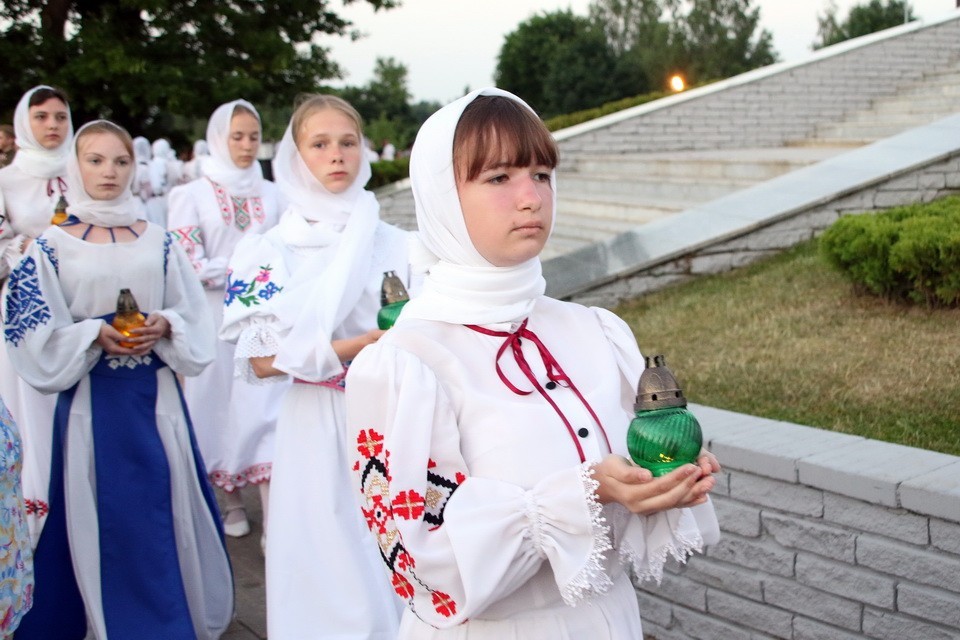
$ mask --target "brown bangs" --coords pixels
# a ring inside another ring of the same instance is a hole
[[[553,137],[540,118],[523,105],[511,99],[501,96],[478,96],[464,109],[455,131],[453,146],[454,169],[457,180],[464,181],[475,180],[484,169],[503,163],[511,167],[529,166],[535,164],[555,168],[559,160],[559,152]]]

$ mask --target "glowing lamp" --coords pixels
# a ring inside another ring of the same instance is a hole
[[[54,213],[51,219],[51,225],[56,226],[67,220],[68,216],[66,210],[68,203],[62,194],[55,206]]]
[[[675,92],[682,92],[685,88],[685,81],[682,75],[676,74],[670,78],[669,82],[671,90]]]
[[[657,355],[652,360],[646,357],[646,368],[641,375],[634,407],[635,415],[628,428],[627,445],[632,459],[639,465],[651,471],[654,476],[661,476],[685,464],[695,462],[702,448],[702,431],[697,419],[686,407],[687,402],[672,372],[666,367],[663,355]]]
[[[118,299],[117,305],[117,309],[112,322],[112,326],[125,337],[134,337],[135,335],[130,330],[144,326],[146,318],[140,311],[134,297],[129,289],[121,289]],[[126,348],[135,348],[139,344],[120,340],[119,345]]]

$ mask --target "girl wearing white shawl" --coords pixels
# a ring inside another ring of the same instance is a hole
[[[65,178],[67,159],[72,148],[73,129],[67,98],[62,91],[46,85],[40,85],[26,92],[15,109],[14,126],[19,150],[12,164],[0,170],[0,192],[6,208],[0,226],[0,290],[5,294],[5,278],[20,261],[29,244],[50,226],[56,208],[62,197],[65,205],[69,195]],[[38,392],[20,378],[9,359],[5,349],[0,349],[0,393],[18,424],[24,447],[23,487],[28,525],[35,543],[48,513],[44,501],[48,479],[39,469],[45,469],[42,458],[38,461],[34,456],[35,452],[50,450],[50,425],[53,419],[56,398]],[[4,308],[0,294],[0,309]]]
[[[237,100],[218,106],[210,118],[206,134],[212,152],[202,158],[206,176],[170,191],[168,206],[168,227],[185,250],[204,286],[208,305],[218,327],[222,321],[227,264],[238,242],[247,235],[264,233],[276,225],[281,208],[280,194],[273,183],[264,179],[257,158],[261,134],[260,117],[253,105],[245,100]],[[253,385],[233,375],[235,345],[218,339],[216,361],[197,377],[186,382],[185,393],[200,447],[212,483],[224,490],[224,526],[226,535],[241,536],[250,532],[240,492],[243,487],[253,483],[259,487],[264,517],[268,514],[268,494],[276,419],[285,385]]]
[[[706,496],[718,466],[710,454],[658,480],[623,458],[636,388],[643,362],[629,327],[612,313],[545,297],[539,257],[553,222],[556,145],[538,117],[517,97],[494,88],[473,92],[438,111],[420,129],[410,161],[425,278],[422,295],[407,304],[394,328],[356,358],[347,378],[347,430],[357,495],[397,594],[408,604],[400,628],[400,638],[541,639],[569,638],[616,639],[643,638],[635,593],[624,568],[631,563],[640,578],[659,578],[668,555],[681,561],[703,544],[716,522]],[[703,504],[703,527],[689,508],[678,508]]]
[[[239,372],[250,380],[293,380],[283,399],[278,422],[270,496],[266,557],[268,636],[285,640],[335,638],[393,640],[400,613],[387,580],[377,569],[379,551],[367,535],[350,488],[343,431],[343,381],[348,361],[383,333],[375,328],[384,271],[391,270],[407,275],[407,233],[380,221],[378,202],[364,187],[372,172],[362,156],[360,117],[348,103],[330,96],[312,96],[297,108],[274,158],[274,175],[289,204],[278,225],[262,236],[247,236],[236,246],[228,273],[222,338],[237,342],[236,360]]]
[[[81,128],[68,160],[67,181],[71,196],[68,221],[41,234],[10,276],[4,327],[6,348],[21,377],[42,392],[60,394],[46,456],[49,495],[42,498],[49,513],[35,552],[36,600],[17,632],[17,637],[68,640],[87,638],[219,638],[233,613],[232,581],[216,504],[196,447],[175,374],[195,375],[213,359],[213,325],[198,281],[185,254],[164,229],[138,219],[130,186],[134,172],[132,141],[123,129],[109,122],[96,121]],[[109,325],[122,288],[130,289],[148,319],[127,339]]]

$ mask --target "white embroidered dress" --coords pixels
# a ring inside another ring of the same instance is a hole
[[[61,403],[70,413],[61,415],[53,461],[62,453],[62,465],[51,463],[51,449],[45,450],[48,471],[62,468],[62,497],[50,507],[65,512],[69,553],[91,637],[104,638],[113,623],[128,629],[140,625],[137,637],[172,637],[160,624],[173,624],[178,637],[219,638],[233,614],[232,579],[215,504],[193,444],[175,374],[195,375],[212,360],[214,328],[193,270],[183,251],[161,227],[150,224],[135,241],[104,244],[89,243],[54,226],[35,242],[11,277],[5,329],[6,347],[22,378],[45,393],[61,392]],[[114,312],[120,288],[130,288],[143,312],[160,311],[171,324],[172,338],[159,340],[150,354],[139,357],[106,357],[95,341],[104,317]],[[141,389],[156,388],[141,399],[147,421],[131,414],[105,421],[97,412],[111,409],[96,391],[108,392],[113,384],[103,381],[113,376],[139,376]],[[153,466],[123,450],[109,460],[101,460],[105,427],[122,429],[122,433],[154,444]],[[139,567],[136,553],[113,551],[133,544],[150,553],[139,555],[165,570],[142,584],[130,579],[131,564]],[[105,496],[125,492],[160,495],[158,503],[144,498],[138,504],[107,502]],[[40,590],[34,611],[40,624],[65,624],[65,613],[40,608]],[[129,605],[139,591],[130,586],[152,583],[164,597]],[[46,526],[35,559],[41,581],[46,536],[58,532]],[[118,521],[136,522],[143,519],[135,539],[114,527]],[[104,526],[106,504],[112,505],[113,527]],[[68,573],[47,580],[64,588]],[[106,613],[120,595],[113,620]],[[58,572],[69,571],[60,564],[49,568]]]
[[[251,483],[256,484],[270,479],[276,421],[284,385],[255,386],[234,375],[234,344],[217,339],[215,361],[198,376],[185,382],[185,394],[211,482],[229,492]],[[279,192],[271,181],[261,180],[259,195],[247,197],[233,196],[222,186],[206,177],[172,189],[169,195],[168,226],[184,248],[204,286],[207,303],[219,328],[223,314],[227,264],[237,244],[245,235],[262,233],[275,226],[281,206]]]
[[[659,579],[667,556],[682,560],[704,542],[692,510],[673,510],[646,517],[633,516],[618,504],[601,507],[593,494],[594,483],[580,459],[595,463],[612,451],[626,456],[626,435],[643,360],[628,326],[611,313],[545,298],[539,299],[524,328],[536,336],[572,383],[552,381],[535,339],[524,335],[498,358],[498,350],[519,327],[518,322],[484,326],[491,336],[457,324],[420,320],[402,322],[356,358],[347,377],[348,430],[356,482],[368,527],[376,536],[395,590],[409,605],[401,626],[400,638],[560,638],[621,639],[642,637],[636,598],[624,568],[630,562],[640,577]],[[530,382],[511,350],[518,346],[537,383]],[[529,395],[518,395],[498,376],[497,366],[507,381]],[[578,396],[593,408],[602,429]]]
[[[41,85],[25,93],[16,107],[14,126],[20,149],[12,164],[0,169],[0,190],[4,203],[4,216],[0,224],[0,309],[4,308],[3,300],[6,290],[6,278],[23,257],[20,249],[26,240],[38,238],[50,225],[59,198],[70,199],[65,179],[66,157],[71,147],[73,129],[71,121],[65,141],[54,150],[44,149],[33,135],[29,119],[29,99],[36,90],[49,87]],[[48,513],[48,506],[44,499],[49,481],[43,458],[37,458],[33,452],[48,450],[51,444],[51,429],[56,398],[38,392],[20,379],[9,360],[5,350],[0,349],[0,394],[18,425],[23,443],[23,466],[22,483],[28,523],[32,540],[36,543]]]
[[[682,560],[704,544],[704,529],[716,530],[712,507],[706,504],[701,525],[691,509],[671,510],[644,517],[633,516],[619,504],[600,505],[590,467],[612,453],[626,455],[626,435],[643,360],[627,324],[609,312],[547,298],[538,256],[513,265],[495,266],[476,249],[466,227],[454,175],[454,134],[463,111],[481,95],[523,103],[514,95],[492,88],[475,91],[434,113],[420,129],[410,162],[420,243],[417,266],[427,269],[422,293],[406,305],[395,327],[356,357],[347,377],[347,429],[355,485],[367,526],[380,546],[381,558],[396,592],[407,604],[398,636],[403,639],[538,640],[568,639],[615,640],[643,638],[636,597],[624,567],[631,565],[641,578],[659,578],[667,556]],[[535,199],[509,202],[529,214],[543,215]]]
[[[406,232],[381,222],[375,232],[362,295],[331,336],[312,326],[315,341],[297,346],[314,365],[305,366],[297,375],[323,382],[292,384],[283,399],[278,421],[271,486],[266,557],[268,636],[288,640],[313,640],[319,638],[393,640],[399,614],[388,584],[378,570],[378,550],[367,534],[350,487],[343,430],[344,420],[342,380],[344,369],[331,346],[331,340],[357,336],[375,328],[384,270],[407,274]],[[287,211],[278,226],[263,235],[247,236],[240,242],[231,262],[221,338],[237,341],[236,361],[241,375],[255,381],[247,357],[277,355],[288,333],[277,317],[276,304],[285,293],[322,275],[311,269],[305,273],[303,265],[315,266],[336,254],[337,244],[322,244],[324,222],[311,225],[296,213]],[[260,381],[289,381],[288,375]],[[309,314],[310,299],[299,301]]]

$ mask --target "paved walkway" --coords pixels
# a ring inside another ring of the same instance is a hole
[[[227,545],[234,573],[236,605],[236,617],[226,633],[222,636],[222,640],[264,640],[267,636],[265,597],[264,559],[260,546],[260,538],[262,531],[262,514],[260,508],[259,494],[256,487],[248,487],[242,492],[252,530],[250,534],[242,538],[227,538]]]

